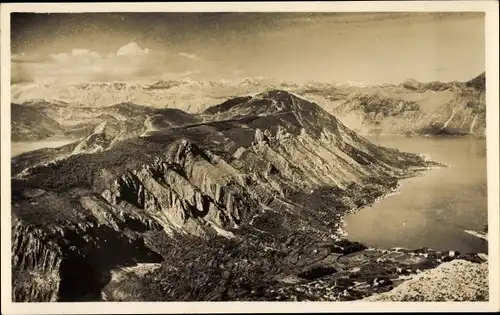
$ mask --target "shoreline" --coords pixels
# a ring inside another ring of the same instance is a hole
[[[389,191],[375,198],[374,202],[358,207],[352,208],[348,210],[339,217],[340,225],[338,228],[339,236],[342,237],[347,238],[348,234],[345,228],[347,224],[344,218],[367,208],[371,207],[385,199],[394,196],[401,194],[402,183],[400,182],[406,179],[414,178],[420,176],[426,175],[426,173],[436,169],[442,168],[447,166],[430,166],[426,168],[421,168],[410,170],[409,174],[402,175],[398,180],[397,185],[393,188],[389,188]]]
[[[389,188],[389,191],[375,198],[374,202],[358,207],[350,209],[343,213],[339,218],[339,225],[337,228],[338,235],[334,235],[338,240],[343,238],[353,242],[357,240],[349,239],[346,229],[347,221],[344,219],[348,216],[368,208],[372,207],[376,204],[392,196],[400,195],[403,184],[402,182],[405,180],[427,175],[428,172],[435,170],[454,166],[450,163],[440,162],[434,162],[430,159],[425,161],[432,163],[436,163],[439,165],[434,165],[423,168],[418,168],[410,170],[408,174],[405,174],[398,178],[398,182],[394,188]],[[389,248],[375,247],[368,246],[367,244],[363,244],[370,250],[416,250],[420,248],[410,248],[398,246]],[[487,234],[469,229],[465,229],[464,232],[474,237],[488,241]],[[486,255],[485,253],[477,252],[478,255]],[[428,250],[434,250],[433,248],[427,247]],[[447,249],[451,251],[455,249]],[[427,154],[426,157],[430,157]]]
[[[484,233],[472,230],[464,230],[464,232],[480,239],[484,239],[482,240],[488,241],[488,235]]]
[[[379,252],[383,253],[382,257],[377,257],[376,262],[384,263],[386,255],[392,255],[396,253],[402,253],[402,255],[421,256],[437,264],[431,268],[418,269],[405,275],[401,274],[398,278],[394,279],[391,278],[393,286],[390,290],[379,292],[374,291],[364,297],[353,301],[371,300],[383,296],[390,296],[400,291],[411,283],[420,279],[426,275],[439,273],[441,269],[457,260],[463,264],[468,262],[472,262],[482,264],[488,264],[489,260],[487,254],[480,252],[469,253],[476,257],[481,261],[477,262],[469,259],[453,249],[442,251],[435,250],[429,247],[414,248],[410,248],[399,246],[388,248],[373,246],[361,243],[366,247],[365,251]],[[431,167],[414,172],[410,171],[409,174],[400,177],[395,187],[391,188],[387,192],[376,198],[374,202],[363,206],[350,209],[340,216],[340,224],[338,230],[340,239],[343,238],[350,242],[358,243],[353,239],[349,239],[346,229],[347,223],[345,219],[348,215],[351,215],[366,208],[371,207],[377,203],[391,196],[399,195],[403,186],[402,180],[426,175],[432,170],[439,169],[448,166],[440,163],[441,166]],[[473,236],[487,240],[487,234],[485,234],[470,230],[463,231]],[[405,269],[405,265],[397,267],[401,270]],[[465,277],[460,274],[459,279]],[[443,259],[447,256],[449,257],[447,260]]]

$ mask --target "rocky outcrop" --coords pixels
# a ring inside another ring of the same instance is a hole
[[[85,194],[77,196],[63,196],[40,190],[34,191],[24,190],[24,197],[14,196],[12,230],[13,301],[56,301],[97,300],[100,295],[100,290],[108,281],[109,273],[112,268],[123,265],[133,265],[138,262],[160,262],[159,255],[148,249],[139,233],[149,230],[160,229],[159,225],[146,215],[114,210],[97,196]]]
[[[62,254],[60,248],[50,240],[50,238],[41,230],[23,224],[18,220],[16,216],[12,216],[12,267],[12,277],[13,281],[12,286],[12,300],[17,301],[50,302],[57,301],[60,281],[60,267],[62,259]]]
[[[196,234],[203,232],[203,222],[208,222],[207,229],[214,224],[219,228],[224,229],[236,226],[256,210],[258,204],[241,185],[242,181],[240,173],[226,164],[221,167],[219,162],[213,163],[211,158],[199,147],[185,140],[181,140],[170,147],[165,158],[157,158],[153,164],[143,166],[141,169],[126,173],[113,182],[109,189],[103,192],[104,198],[113,205],[119,205],[122,201],[127,202],[152,215],[167,229],[176,228]],[[194,230],[184,229],[185,226],[197,228]]]

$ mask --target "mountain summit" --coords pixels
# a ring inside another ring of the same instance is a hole
[[[484,71],[483,73],[471,80],[467,82],[466,83],[467,86],[472,87],[478,90],[483,91],[485,90],[486,86],[486,76]]]

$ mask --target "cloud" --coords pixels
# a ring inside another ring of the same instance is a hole
[[[70,58],[70,55],[67,53],[57,53],[55,54],[51,54],[50,56],[56,61],[62,61],[66,60]]]
[[[73,49],[72,51],[72,55],[75,57],[81,56],[83,57],[100,58],[100,56],[97,52],[91,51],[87,49]]]
[[[83,61],[81,60],[95,59],[93,60],[100,59],[101,57],[97,52],[91,51],[87,49],[72,49],[71,53],[66,53],[66,52],[51,54],[50,56],[54,61],[59,62],[71,61],[72,62],[76,60]]]
[[[200,74],[205,66],[205,61],[193,63],[193,60],[203,60],[193,54],[180,53],[180,54],[146,48],[141,48],[136,42],[131,42],[119,48],[116,52],[102,53],[100,54],[92,50],[81,48],[75,48],[68,52],[55,52],[44,57],[40,56],[12,55],[12,65],[17,67],[13,71],[12,82],[17,83],[33,81],[48,83],[55,82],[68,82],[115,81],[156,80],[166,74],[178,77]],[[192,67],[196,64],[196,68]]]
[[[33,63],[46,62],[50,60],[51,59],[46,56],[32,55],[24,53],[20,53],[22,54],[11,54],[11,62],[16,63]]]
[[[188,59],[195,60],[201,60],[201,58],[194,54],[187,53],[181,52],[177,54],[180,56]]]
[[[142,49],[138,44],[134,42],[131,42],[119,48],[116,54],[118,56],[141,55],[150,53],[150,49],[148,48]]]

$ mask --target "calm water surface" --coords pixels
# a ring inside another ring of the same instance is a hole
[[[427,247],[439,250],[453,249],[462,252],[487,252],[487,243],[464,232],[464,230],[480,230],[487,222],[487,186],[486,139],[443,137],[368,136],[367,139],[377,144],[407,152],[428,153],[433,160],[452,164],[448,167],[430,171],[422,176],[401,181],[402,186],[399,195],[391,196],[372,206],[346,217],[346,230],[350,239],[362,242],[368,245],[386,248],[397,247],[416,248]]]
[[[11,157],[15,156],[25,152],[31,151],[43,148],[54,148],[62,146],[70,143],[76,140],[58,140],[56,141],[46,141],[24,142],[11,142]]]

